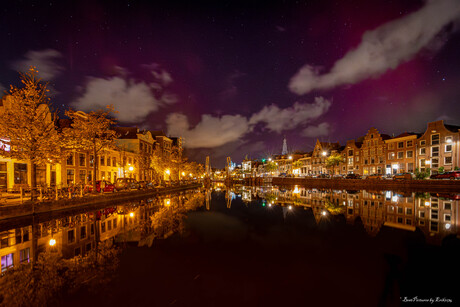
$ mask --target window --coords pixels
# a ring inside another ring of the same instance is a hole
[[[452,145],[451,144],[447,144],[446,146],[445,144],[445,152],[452,152]]]
[[[421,218],[425,218],[425,212],[423,211],[419,211],[419,217]]]
[[[403,159],[404,157],[404,152],[398,152],[398,159]]]
[[[380,156],[379,158],[379,162],[380,164],[384,163],[384,161],[383,156]]]
[[[420,142],[420,146],[425,146],[426,145],[426,141],[425,140],[421,140]]]
[[[105,156],[100,156],[100,165],[103,166],[105,165]]]
[[[101,179],[103,179],[104,181],[105,177],[105,172],[103,171],[101,171]]]
[[[434,208],[431,212],[431,219],[437,220],[438,218],[438,210],[434,210]]]
[[[84,154],[79,154],[79,166],[85,166],[86,164],[86,155]]]
[[[95,231],[94,233],[94,224],[91,224],[90,231],[91,235],[94,235]]]
[[[451,215],[449,214],[444,214],[444,221],[446,222],[450,222],[451,220]]]
[[[395,154],[396,153],[392,152],[388,154],[388,159],[390,160],[394,159],[395,155]]]
[[[353,155],[353,150],[348,150],[348,155],[351,156]]]
[[[431,145],[438,145],[440,141],[440,135],[438,134],[434,134],[432,135],[431,136]]]
[[[75,240],[75,230],[69,230],[68,233],[68,243],[73,243]]]
[[[435,157],[439,156],[439,147],[437,146],[433,147],[431,149],[431,154],[434,158]]]
[[[106,224],[107,223],[103,222],[101,224],[101,233],[104,233],[106,230]]]
[[[86,170],[79,170],[79,179],[80,183],[85,183],[86,181]]]
[[[353,163],[353,158],[351,157],[349,158],[348,159],[348,165],[352,165]]]
[[[114,158],[116,157],[112,158],[112,166],[114,166],[115,168],[116,164],[116,158]]]
[[[412,147],[413,145],[413,141],[411,140],[407,141],[406,142],[406,147]]]
[[[67,181],[66,179],[67,185],[73,184],[74,182],[74,170],[72,169],[67,169]]]
[[[375,159],[373,158],[371,158],[371,164],[374,164],[375,163]]]
[[[398,142],[398,148],[404,148],[404,142]]]
[[[11,253],[1,257],[1,271],[2,273],[9,269],[13,267],[13,253]]]
[[[407,163],[407,171],[411,173],[415,172],[414,171],[414,163]]]
[[[438,168],[439,166],[439,160],[438,158],[434,158],[431,160],[431,164],[433,168]]]
[[[412,213],[412,208],[406,208],[406,215],[411,215]]]
[[[74,155],[73,153],[69,153],[71,154],[67,157],[66,164],[66,165],[71,166],[75,165],[74,164]]]
[[[425,155],[426,153],[426,148],[424,147],[422,148],[420,148],[420,155]]]
[[[368,164],[368,160],[366,158],[364,161],[365,166],[366,165]]]
[[[107,229],[108,231],[112,230],[112,221],[111,220],[107,222]]]
[[[82,226],[80,230],[80,237],[81,239],[85,239],[86,237],[86,226]]]
[[[407,151],[406,154],[407,159],[408,158],[412,158],[413,156],[413,151]]]
[[[114,229],[117,228],[117,221],[116,217],[113,221],[113,227]]]
[[[452,136],[448,136],[446,137],[445,138],[445,142],[449,144],[453,142],[453,137]]]
[[[20,263],[25,263],[25,262],[29,263],[30,261],[30,248],[26,248],[22,250],[20,250]]]
[[[394,149],[394,143],[389,143],[388,148],[390,149]]]
[[[403,208],[401,207],[397,207],[397,213],[399,214],[403,214]]]
[[[107,157],[106,162],[107,166],[111,166],[111,158],[109,157]]]
[[[452,164],[452,157],[445,157],[444,160],[444,164],[448,165],[446,164]]]
[[[451,210],[451,203],[444,203],[444,209],[447,210]]]
[[[21,163],[14,163],[14,183],[17,184],[26,184],[28,183],[27,176],[27,164]]]

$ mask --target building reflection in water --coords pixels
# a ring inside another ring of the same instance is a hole
[[[278,205],[283,207],[283,215],[300,207],[311,210],[317,223],[332,216],[343,215],[348,224],[362,223],[367,233],[372,236],[377,235],[383,226],[412,231],[421,230],[425,235],[427,243],[439,245],[446,236],[452,235],[459,236],[459,206],[460,194],[403,192],[393,191],[342,190],[320,189],[309,189],[297,186],[287,188],[272,186],[257,187],[237,186],[226,189],[227,208],[231,208],[231,200],[238,196],[246,203],[258,201],[264,206],[270,207]]]
[[[115,244],[145,244],[158,237],[165,237],[166,233],[170,234],[180,229],[185,210],[194,210],[203,204],[203,196],[202,192],[189,193],[172,195],[162,198],[153,198],[140,201],[127,203],[123,205],[69,215],[64,215],[59,218],[31,218],[25,221],[19,221],[13,226],[7,222],[0,223],[0,247],[1,269],[2,273],[23,263],[32,262],[41,253],[47,252],[60,254],[64,258],[72,258],[79,255],[84,256],[101,244],[108,246]],[[156,215],[161,215],[161,219],[155,219]],[[174,223],[164,223],[174,219]]]

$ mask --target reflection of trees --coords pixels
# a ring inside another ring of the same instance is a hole
[[[345,207],[330,201],[331,200],[326,200],[324,205],[326,210],[327,210],[333,215],[337,215],[345,213]]]
[[[104,289],[100,288],[105,285],[111,280],[119,264],[119,250],[102,244],[97,251],[95,250],[89,253],[85,257],[79,256],[72,259],[62,259],[60,255],[53,252],[41,253],[35,265],[29,264],[19,266],[13,270],[9,270],[0,280],[0,302],[6,306],[39,306],[54,305],[63,293],[68,294],[74,293],[84,287],[89,291],[93,291],[95,295]]]
[[[196,209],[203,205],[204,199],[204,193],[197,193],[184,199],[180,198],[176,201],[172,201],[168,204],[166,204],[150,217],[151,221],[151,234],[139,242],[139,246],[143,246],[146,245],[151,246],[154,239],[161,238],[165,238],[176,232],[182,232],[184,228],[184,222],[186,218],[186,213]]]

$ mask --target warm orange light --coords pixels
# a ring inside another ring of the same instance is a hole
[[[56,244],[56,240],[53,238],[52,237],[49,241],[49,245],[51,246],[55,246]]]
[[[129,215],[131,218],[134,217],[134,213],[132,212],[130,212]]]

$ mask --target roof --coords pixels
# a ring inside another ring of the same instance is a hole
[[[418,137],[419,137],[423,134],[411,132],[405,132],[403,133],[402,133],[399,135],[392,138],[400,138],[409,136],[414,135]]]
[[[166,136],[164,132],[161,130],[150,130],[151,133],[153,137],[160,136]]]
[[[446,128],[447,129],[453,132],[459,132],[460,128],[460,126],[452,125],[444,124],[444,125]]]

